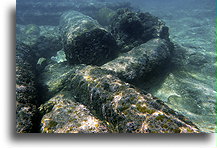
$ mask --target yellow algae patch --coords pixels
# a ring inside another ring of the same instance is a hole
[[[90,75],[85,75],[87,76],[83,76],[83,77],[86,81],[90,82],[94,80]]]

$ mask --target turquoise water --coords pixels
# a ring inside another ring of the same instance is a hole
[[[89,20],[95,22],[85,28],[99,27],[98,24],[108,30],[110,26],[109,22],[114,15],[113,9],[116,9],[120,6],[129,8],[137,12],[148,12],[162,20],[169,28],[170,41],[174,43],[174,48],[171,55],[171,64],[166,65],[161,73],[132,84],[144,91],[160,99],[171,108],[187,117],[203,132],[215,132],[216,122],[216,35],[216,14],[215,1],[211,0],[138,0],[131,1],[117,0],[61,0],[63,1],[55,0],[50,1],[30,0],[25,2],[22,0],[17,0],[17,7],[16,20],[17,18],[16,30],[17,40],[31,47],[32,51],[36,53],[35,59],[37,64],[35,65],[36,71],[37,81],[41,80],[39,73],[42,73],[46,66],[52,69],[52,62],[62,63],[67,61],[66,56],[63,51],[65,42],[62,40],[61,33],[61,15],[68,10],[72,10],[79,11],[87,16]],[[41,98],[37,103],[37,107],[46,102],[52,96],[43,96],[44,90],[39,89],[39,93]],[[54,83],[63,85],[61,80]],[[54,72],[54,79],[58,73]],[[60,88],[54,88],[56,92]],[[77,29],[74,33],[81,31]],[[70,39],[74,37],[66,36]],[[109,6],[109,9],[104,8]],[[87,75],[88,81],[90,79]]]

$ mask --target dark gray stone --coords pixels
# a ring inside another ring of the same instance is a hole
[[[112,33],[115,37],[117,41],[119,46],[121,47],[123,52],[129,51],[130,50],[134,47],[146,42],[154,38],[160,38],[164,39],[169,40],[169,28],[165,26],[165,23],[156,17],[148,13],[137,13],[132,11],[128,9],[120,9],[115,13],[117,14],[113,17],[112,22],[110,29]]]
[[[97,21],[79,12],[74,11],[70,11],[65,13],[61,16],[60,25],[63,36],[64,44],[64,49],[66,54],[66,58],[69,64],[82,64],[101,65],[115,57],[117,53],[117,47],[116,42],[112,35],[99,25]]]

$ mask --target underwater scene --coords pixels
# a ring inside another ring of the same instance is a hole
[[[217,64],[216,57],[216,7],[215,0],[91,0],[16,0],[16,133],[23,133],[212,133],[216,132],[216,68]]]

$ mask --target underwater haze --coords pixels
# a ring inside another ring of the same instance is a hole
[[[211,0],[84,0],[17,0],[16,7],[16,133],[146,133],[216,133],[216,19],[216,2]]]

